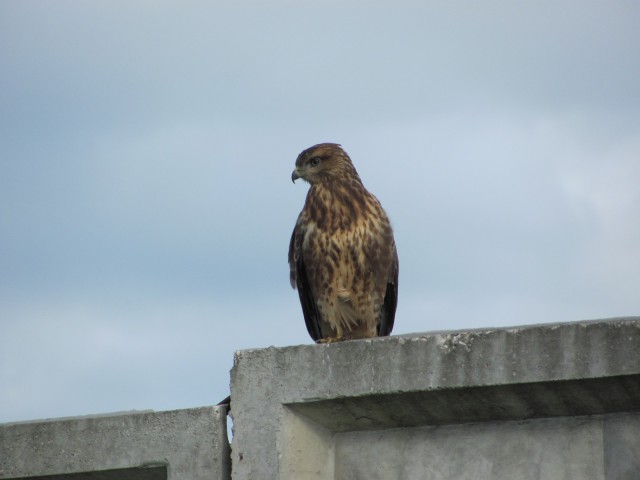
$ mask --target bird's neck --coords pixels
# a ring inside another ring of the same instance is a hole
[[[356,182],[342,182],[320,183],[312,185],[307,196],[306,206],[310,216],[320,228],[331,231],[338,229],[349,229],[365,215],[371,208],[372,195],[364,187],[360,181]]]

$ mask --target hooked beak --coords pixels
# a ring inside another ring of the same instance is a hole
[[[301,177],[298,172],[298,171],[297,167],[292,173],[291,178],[293,183],[295,183],[295,180],[300,179],[298,178],[302,178]]]

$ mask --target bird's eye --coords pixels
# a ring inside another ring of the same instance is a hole
[[[320,162],[320,158],[318,157],[312,157],[314,158],[310,159],[310,164],[313,166],[318,166]]]

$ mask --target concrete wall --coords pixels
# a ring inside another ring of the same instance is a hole
[[[225,480],[229,478],[229,451],[226,429],[226,408],[217,406],[164,412],[141,412],[0,425],[0,479],[49,477],[79,480],[93,479],[170,480]]]
[[[640,317],[609,320],[468,331],[426,333],[341,343],[239,351],[232,370],[231,403],[234,428],[231,477],[235,480],[304,479],[431,480],[640,480]],[[29,478],[76,480],[228,479],[231,467],[226,432],[226,407],[219,406],[168,412],[147,412],[0,425],[0,479]]]
[[[562,479],[627,480],[640,478],[640,416],[640,355],[640,318],[457,332],[430,333],[333,344],[238,351],[232,372],[232,411],[235,429],[232,455],[234,480],[255,479],[493,479]]]
[[[523,421],[507,421],[424,427],[383,431],[360,431],[335,435],[335,478],[346,479],[391,480],[399,479],[504,480],[525,480],[620,479],[631,480],[640,478],[640,414],[614,414],[608,415],[548,418]],[[621,449],[626,453],[617,459],[615,453]],[[627,432],[632,434],[625,438]]]

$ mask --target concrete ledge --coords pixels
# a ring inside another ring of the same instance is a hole
[[[142,412],[7,424],[0,425],[0,479],[34,478],[71,480],[131,478],[153,480],[178,479],[205,480],[230,478],[229,449],[226,430],[226,408],[217,406],[162,412]]]
[[[488,387],[475,387],[381,395],[371,395],[347,398],[284,404],[292,410],[335,432],[463,423],[599,414],[618,412],[640,411],[640,375],[506,385]]]
[[[640,330],[640,317],[608,320],[468,331],[424,333],[327,345],[313,345],[240,351],[235,355],[231,389],[234,422],[233,479],[343,479],[394,480],[428,478],[443,480],[568,480],[574,478],[593,480],[634,480],[640,470]],[[131,478],[151,480],[182,479],[230,479],[230,456],[226,433],[226,406],[220,406],[164,412],[139,412],[0,425],[0,479],[77,480]]]
[[[544,429],[543,437],[558,434],[558,441],[570,441],[577,429],[560,418],[599,415],[600,420],[588,426],[590,434],[601,439],[585,445],[581,453],[595,461],[590,467],[609,476],[580,477],[582,470],[553,471],[553,475],[533,478],[624,478],[609,475],[613,468],[602,452],[612,450],[602,442],[604,427],[614,421],[612,415],[640,411],[640,317],[469,331],[428,333],[324,345],[313,345],[240,351],[235,356],[231,389],[234,423],[233,480],[257,478],[374,478],[381,465],[368,468],[361,463],[347,463],[341,452],[349,451],[347,440],[373,430],[379,439],[392,430],[407,426],[406,435],[416,435],[416,429],[445,425],[464,436],[454,425],[472,422],[501,422],[510,433],[517,429],[509,420],[531,421],[531,429]],[[503,478],[499,476],[475,476],[460,471],[434,478]],[[557,431],[539,426],[552,416],[565,426]],[[628,417],[629,424],[640,430],[637,417]],[[350,451],[362,453],[361,442],[355,442]],[[490,434],[508,437],[499,427]],[[517,438],[526,443],[526,427]],[[535,448],[542,451],[546,448],[542,441]],[[409,475],[378,478],[414,478]],[[616,443],[611,435],[606,445]]]

